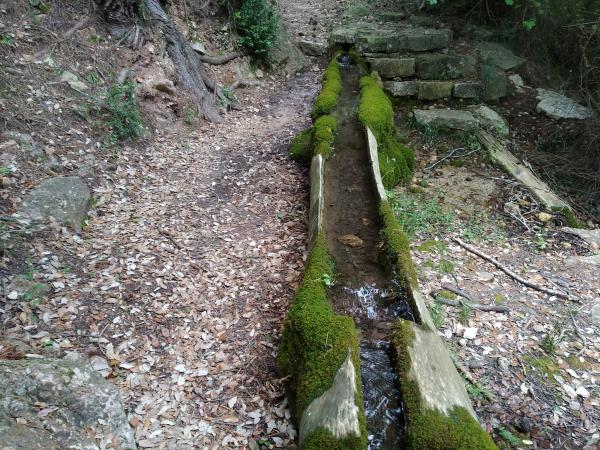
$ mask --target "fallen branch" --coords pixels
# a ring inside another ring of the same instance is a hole
[[[446,284],[442,284],[442,289],[452,292],[464,298],[470,302],[468,303],[464,302],[460,300],[456,301],[443,298],[439,296],[435,299],[441,303],[450,306],[457,307],[466,306],[470,308],[487,312],[492,312],[507,313],[511,310],[507,306],[495,305],[485,305],[477,302],[465,292],[460,289]]]
[[[231,52],[226,54],[218,56],[204,55],[199,55],[200,61],[208,64],[215,65],[221,65],[231,61],[235,59],[241,55],[236,52]]]
[[[239,88],[248,87],[259,86],[263,86],[263,83],[258,80],[246,79],[239,79],[232,83],[229,87],[229,89],[234,90]]]
[[[494,258],[484,253],[470,245],[465,243],[458,238],[454,237],[453,240],[466,250],[489,262],[515,280],[524,285],[531,288],[547,294],[553,296],[575,302],[580,302],[580,300],[569,295],[563,292],[558,291],[545,287],[521,277],[509,269]]]

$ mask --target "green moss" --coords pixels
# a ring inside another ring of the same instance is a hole
[[[567,225],[572,228],[584,228],[583,224],[578,220],[573,212],[570,208],[565,207],[561,208],[552,208],[553,211],[561,213],[565,218]]]
[[[361,450],[366,448],[366,437],[363,439],[352,435],[342,439],[335,438],[330,431],[324,428],[320,428],[316,430],[300,444],[299,449],[302,450]]]
[[[326,115],[318,118],[314,124],[312,137],[313,149],[313,154],[321,154],[325,159],[330,155],[332,146],[335,138],[335,133],[337,126],[336,118],[330,115]]]
[[[292,159],[304,162],[310,162],[313,155],[312,136],[313,132],[313,128],[309,128],[297,134],[292,141],[290,147],[290,156]]]
[[[325,239],[321,234],[315,240],[307,261],[304,276],[285,321],[278,357],[278,364],[280,375],[288,378],[288,392],[294,416],[298,419],[306,407],[330,387],[337,371],[346,358],[350,349],[356,371],[357,389],[356,401],[360,409],[360,419],[361,437],[347,438],[361,446],[339,448],[366,448],[366,433],[360,377],[360,365],[357,335],[352,318],[336,315],[328,299],[324,280],[332,277],[333,265],[327,253]],[[307,446],[312,442],[320,442],[319,439],[327,439],[321,431],[307,438],[302,448],[319,448]]]
[[[315,102],[313,108],[311,115],[314,121],[320,117],[331,113],[337,104],[338,98],[342,90],[342,83],[339,65],[337,58],[339,54],[337,52],[331,62],[324,72],[322,84],[322,89]]]
[[[395,135],[393,104],[372,76],[363,76],[360,81],[361,94],[358,113],[358,117],[362,124],[369,127],[377,139],[380,169],[383,183],[386,189],[391,189],[400,182],[408,182],[411,178],[415,163],[414,153],[411,149],[398,142]]]
[[[421,397],[418,386],[408,375],[411,367],[411,362],[408,350],[414,338],[413,325],[409,322],[401,319],[395,324],[392,336],[392,342],[396,352],[397,370],[404,406],[405,415],[407,422],[405,446],[410,449],[429,450],[469,450],[473,449],[482,450],[493,450],[497,448],[489,435],[483,430],[478,422],[463,407],[455,407],[446,414],[436,410],[425,408],[421,402]]]
[[[382,224],[381,231],[386,253],[392,262],[396,267],[396,275],[401,285],[407,287],[417,285],[417,278],[410,252],[410,247],[408,237],[397,220],[391,207],[387,201],[381,201],[379,207],[379,213]]]

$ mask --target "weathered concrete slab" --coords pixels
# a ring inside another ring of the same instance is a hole
[[[79,230],[82,222],[85,219],[91,195],[87,186],[79,177],[53,177],[45,180],[27,196],[17,211],[17,217],[36,222],[42,222],[47,220],[51,217],[61,223],[70,225]]]
[[[367,60],[370,64],[372,70],[377,71],[380,76],[384,79],[396,79],[413,76],[415,73],[415,58],[405,57],[407,58],[368,58]]]
[[[537,98],[539,102],[536,108],[537,112],[542,112],[555,119],[577,119],[582,120],[591,118],[593,114],[591,109],[584,106],[565,96],[554,91],[542,89],[538,89]]]
[[[367,139],[369,155],[370,165],[371,163],[371,169],[376,189],[376,191],[380,201],[387,199],[386,194],[384,186],[382,181],[379,163],[378,152],[378,146],[376,138],[368,126],[366,130],[367,134]]]
[[[453,97],[467,99],[477,99],[481,96],[482,88],[483,88],[481,82],[475,81],[468,81],[466,82],[455,82],[453,87],[453,91],[452,93]]]
[[[434,100],[451,97],[452,92],[453,84],[452,82],[444,81],[418,81],[417,84],[417,95],[418,99],[423,100]]]
[[[417,91],[417,85],[416,81],[411,80],[409,81],[385,81],[383,84],[385,90],[389,92],[391,96],[397,97],[401,97],[412,96],[416,95]]]
[[[549,210],[560,210],[564,209],[571,210],[570,206],[556,195],[544,182],[534,175],[532,171],[515,157],[506,147],[504,140],[499,140],[490,133],[481,129],[477,135],[481,143],[488,151],[493,161],[501,167],[518,181],[527,187],[540,202]]]
[[[516,55],[510,50],[499,44],[491,42],[480,42],[476,44],[476,48],[480,51],[481,59],[487,64],[493,65],[505,71],[512,70],[517,70],[523,67],[526,63],[526,59],[520,57]]]
[[[347,358],[337,372],[330,388],[319,397],[311,402],[302,415],[300,422],[299,438],[300,442],[318,428],[324,428],[330,431],[336,438],[340,439],[350,435],[360,436],[359,409],[355,402],[356,388],[356,373],[352,358],[351,351],[349,348]]]
[[[452,80],[457,79],[474,74],[475,69],[473,64],[469,63],[465,57],[451,55],[440,53],[428,53],[417,56],[416,61],[417,70],[416,71],[418,78],[425,80]]]
[[[323,198],[324,180],[323,176],[324,172],[324,161],[322,156],[319,154],[312,157],[310,172],[310,182],[311,186],[310,199],[309,224],[309,243],[312,243],[317,236],[322,231],[323,225]]]
[[[465,131],[472,131],[478,128],[479,124],[478,120],[470,112],[461,110],[441,109],[433,109],[431,110],[414,110],[414,116],[417,124],[422,127],[434,129],[449,129]]]

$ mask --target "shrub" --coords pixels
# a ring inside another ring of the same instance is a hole
[[[274,45],[276,40],[279,23],[279,18],[275,11],[274,7],[268,0],[244,0],[240,9],[235,14],[234,24],[240,36],[237,43],[254,58],[260,60],[267,60],[269,51]]]
[[[105,103],[105,107],[109,114],[108,124],[111,131],[111,140],[114,142],[125,139],[140,137],[143,133],[143,129],[139,109],[136,101],[134,84],[129,80],[122,84],[116,84],[112,86],[108,92]]]
[[[339,65],[336,54],[331,62],[324,72],[322,86],[322,90],[318,96],[313,107],[312,116],[313,120],[317,120],[321,116],[326,115],[331,113],[337,104],[338,98],[342,90],[342,83]]]
[[[360,88],[361,94],[358,113],[358,118],[365,127],[369,127],[377,139],[380,169],[383,183],[386,189],[391,189],[401,181],[408,182],[411,178],[415,163],[414,155],[412,150],[398,142],[395,137],[394,116],[392,103],[375,80],[368,75],[360,79]]]

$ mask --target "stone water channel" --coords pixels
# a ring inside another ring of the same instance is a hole
[[[401,290],[381,263],[379,229],[379,219],[375,189],[369,165],[369,157],[365,133],[356,116],[359,99],[359,81],[362,71],[360,66],[353,64],[340,64],[343,90],[334,114],[338,123],[333,155],[326,162],[324,172],[324,188],[325,196],[324,223],[329,253],[335,262],[336,276],[334,285],[330,291],[330,299],[337,314],[352,316],[360,333],[360,347],[361,369],[369,445],[368,449],[396,449],[401,447],[404,427],[404,415],[388,338],[393,322],[399,318],[413,320],[413,314]]]

